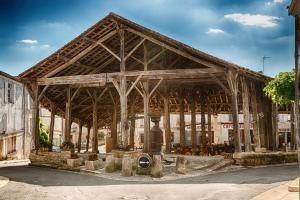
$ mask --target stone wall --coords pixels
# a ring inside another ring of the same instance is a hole
[[[70,157],[70,152],[68,151],[64,151],[60,153],[54,152],[38,152],[38,154],[32,153],[30,154],[29,158],[31,162],[31,164],[36,165],[48,165],[54,167],[63,167],[67,165],[67,159],[71,158]]]
[[[239,165],[248,166],[268,165],[273,164],[278,164],[289,163],[298,162],[298,157],[297,152],[279,152],[259,153],[255,153],[251,152],[249,153],[244,152],[240,153],[235,153],[233,156],[234,161],[235,159],[235,164]]]

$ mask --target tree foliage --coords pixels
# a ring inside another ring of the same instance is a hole
[[[273,102],[279,105],[286,105],[291,103],[294,102],[295,96],[295,72],[293,71],[291,72],[281,72],[277,75],[276,75],[274,79],[269,82],[263,90],[264,90],[265,94],[271,98]]]
[[[42,120],[40,118],[39,123],[39,130],[40,134],[39,141],[41,147],[43,147],[48,148],[50,144],[49,142],[49,138],[48,134],[49,135],[48,131],[45,126]]]

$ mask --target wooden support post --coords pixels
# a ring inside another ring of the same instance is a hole
[[[205,98],[204,94],[201,94],[200,106],[201,118],[201,143],[202,153],[204,149],[205,148],[207,143],[206,138],[206,128],[205,111]]]
[[[113,149],[117,148],[118,143],[117,140],[118,142],[117,137],[117,106],[115,105],[113,106],[112,117],[111,131],[111,135],[113,142],[112,140],[113,145]]]
[[[241,152],[240,137],[239,123],[238,112],[238,81],[237,83],[238,74],[237,72],[230,70],[229,71],[227,77],[228,81],[228,85],[229,85],[231,92],[232,113],[233,115],[233,128],[234,136],[235,152]]]
[[[294,116],[295,110],[294,110],[295,108],[294,103],[291,103],[290,118],[291,134],[291,144],[290,142],[291,149],[295,149],[296,142],[295,127],[295,114]]]
[[[254,141],[255,147],[260,148],[261,148],[260,136],[259,125],[259,121],[260,119],[258,115],[257,101],[257,97],[255,83],[251,82],[251,105],[252,109],[253,127]]]
[[[261,94],[259,93],[255,93],[257,94],[257,98],[258,102],[257,105],[259,122],[258,126],[259,124],[259,134],[261,145],[261,147],[266,147],[265,130],[265,119],[266,117],[263,111],[263,98]],[[261,89],[262,88],[258,87],[258,91],[261,91]]]
[[[53,146],[53,139],[54,131],[55,115],[55,108],[53,102],[51,105],[51,114],[50,121],[49,136],[49,145],[50,143],[49,151],[52,151],[53,149],[52,150]]]
[[[83,126],[81,122],[79,123],[79,127],[78,142],[78,153],[82,152],[81,151],[81,146],[82,132],[82,128]]]
[[[34,148],[36,152],[36,154],[39,149],[39,139],[40,135],[39,130],[39,103],[38,99],[39,93],[39,86],[36,84],[34,84],[33,88],[34,98],[33,96],[32,114],[32,132],[34,144]]]
[[[167,91],[167,86],[165,86],[165,97],[163,98],[164,102],[164,127],[165,133],[166,149],[166,153],[170,153],[171,151],[171,135],[170,118],[170,108],[168,95],[169,95]]]
[[[131,146],[134,150],[135,142],[134,143],[135,136],[135,116],[132,116],[131,120],[130,121],[130,148]]]
[[[127,90],[127,80],[125,75],[121,75],[123,76],[120,76],[120,95],[121,115],[121,131],[123,146],[126,148],[128,145],[128,128],[129,130],[128,119],[127,100],[127,94],[126,96]],[[124,31],[122,28],[119,30],[120,36],[120,72],[125,72],[125,56]]]
[[[278,126],[278,109],[277,104],[272,103],[272,132],[274,137],[273,138],[273,146],[274,150],[278,150],[279,144]]]
[[[144,104],[144,152],[147,153],[149,152],[150,146],[150,119],[149,102],[150,101],[149,94],[149,83],[150,82],[146,81],[144,83],[143,81],[144,94],[143,98]]]
[[[211,116],[211,111],[212,107],[211,109],[211,103],[209,99],[208,102],[208,108],[207,106],[208,110],[208,114],[207,112],[208,117],[207,120],[208,120],[207,125],[208,123],[208,135],[209,145],[211,145],[213,140],[212,135],[212,131]]]
[[[194,91],[191,97],[191,102],[190,106],[191,112],[191,132],[192,148],[194,148],[195,149],[197,145],[196,136],[196,101]]]
[[[65,127],[64,138],[64,142],[70,142],[71,122],[71,88],[67,88],[67,98],[65,110]]]
[[[243,77],[242,79],[241,77],[242,92],[243,110],[244,124],[244,128],[245,148],[245,152],[248,152],[252,150],[251,147],[251,143],[250,126],[250,118],[249,101],[249,92],[248,83],[247,79]]]
[[[90,151],[89,150],[90,136],[90,132],[91,128],[89,125],[87,128],[87,132],[86,141],[87,139],[86,146],[86,152]]]
[[[185,147],[186,144],[185,139],[185,118],[184,113],[185,105],[183,91],[182,89],[180,95],[179,99],[180,103],[179,107],[180,109],[180,143],[181,147]]]
[[[97,107],[97,102],[93,102],[93,128],[92,145],[92,153],[97,153],[98,151],[98,124]]]
[[[144,105],[144,152],[147,153],[149,152],[150,148],[150,118],[149,103],[150,99],[149,92],[149,82],[150,81],[146,80],[142,83],[144,91],[143,97]],[[148,53],[147,48],[145,43],[143,43],[144,57],[144,71],[148,71]]]

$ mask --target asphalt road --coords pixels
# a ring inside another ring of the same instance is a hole
[[[161,182],[130,182],[107,179],[91,175],[70,172],[52,169],[26,166],[20,167],[14,167],[0,168],[0,176],[4,176],[9,177],[11,181],[5,186],[0,189],[0,199],[10,200],[27,199],[33,200],[48,199],[88,199],[90,200],[99,199],[178,199],[182,200],[199,199],[215,199],[238,200],[249,199],[265,191],[281,184],[285,181],[291,180],[295,178],[299,175],[298,165],[287,165],[283,166],[276,166],[260,168],[255,168],[208,175]]]

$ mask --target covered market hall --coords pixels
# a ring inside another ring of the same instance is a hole
[[[165,152],[171,152],[171,137],[170,114],[180,114],[180,145],[186,146],[185,127],[185,114],[191,114],[191,134],[192,148],[196,148],[196,114],[201,115],[201,149],[212,143],[212,134],[211,115],[222,114],[231,114],[233,118],[234,152],[252,151],[256,148],[262,148],[273,149],[278,147],[277,108],[263,92],[263,88],[271,78],[259,73],[239,66],[205,53],[128,20],[114,13],[110,14],[48,57],[24,72],[19,76],[29,91],[33,99],[32,131],[34,139],[34,149],[39,150],[39,104],[51,111],[50,136],[50,143],[53,138],[54,116],[58,115],[65,118],[65,126],[63,138],[65,144],[70,143],[71,124],[74,122],[80,124],[78,144],[81,140],[81,131],[83,126],[88,127],[88,140],[94,153],[98,152],[98,130],[104,127],[110,128],[112,149],[122,148],[126,150],[134,147],[135,119],[144,117],[144,141],[143,152],[149,152],[150,144],[150,116],[154,113],[160,113],[163,117],[163,123],[165,143]],[[244,144],[242,144],[239,123],[239,114],[243,114],[244,122]],[[253,123],[253,140],[250,134],[250,127]]]

